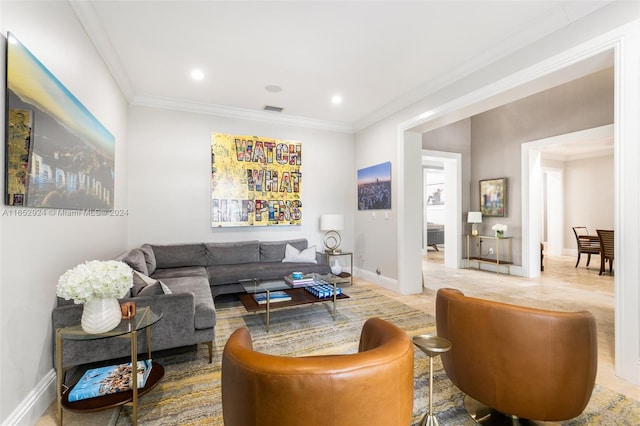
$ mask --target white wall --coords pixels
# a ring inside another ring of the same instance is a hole
[[[319,229],[319,216],[324,213],[341,213],[345,215],[345,230],[341,232],[343,250],[353,250],[353,212],[355,208],[355,174],[353,168],[353,138],[351,134],[295,127],[287,125],[133,106],[130,110],[129,208],[129,246],[145,243],[170,243],[204,241],[232,241],[252,239],[275,240],[304,237],[322,249],[323,234]],[[301,226],[211,228],[210,206],[211,132],[217,132],[301,141],[303,150],[302,183],[303,220]]]
[[[564,231],[563,252],[577,255],[576,240],[571,227],[576,226],[586,226],[591,234],[596,234],[596,229],[614,229],[614,157],[610,156],[590,158],[565,162],[564,173],[564,219],[565,227]]]
[[[373,153],[381,157],[380,161],[401,161],[403,149],[409,145],[399,140],[400,129],[432,130],[486,110],[486,105],[501,106],[500,99],[514,100],[522,92],[502,93],[496,90],[506,90],[501,86],[502,80],[521,73],[564,51],[568,51],[598,35],[624,24],[638,16],[634,5],[616,3],[589,16],[546,38],[499,61],[473,73],[460,81],[428,96],[401,111],[356,132],[356,166],[360,167],[363,158]],[[471,144],[472,157],[494,155],[486,158],[481,170],[472,165],[470,211],[477,205],[477,182],[480,178],[499,177],[505,174],[513,175],[512,182],[516,187],[520,184],[519,169],[519,145],[511,145],[496,157],[494,151],[501,146],[494,146],[489,150],[475,149]],[[395,221],[383,224],[375,223],[367,217],[357,219],[356,235],[368,235],[381,228],[390,239],[386,243],[397,247],[404,243],[397,238],[404,238],[397,230],[400,225]],[[385,256],[386,250],[370,241],[368,245],[363,237],[361,246],[357,246],[358,251],[367,252],[367,259],[379,259],[380,263],[387,261],[386,276],[391,281],[398,279],[398,264],[392,256]],[[507,218],[510,230],[520,232],[520,206],[516,205]],[[396,202],[405,189],[394,180],[393,197]],[[569,124],[559,123],[558,127],[573,127],[581,116],[573,115]],[[524,77],[518,76],[525,91],[534,87]],[[519,204],[520,190],[510,192],[510,199]],[[537,111],[537,117],[554,118],[550,111]],[[520,246],[514,250],[515,262],[521,262]],[[367,271],[375,270],[375,263],[365,262],[364,267]],[[395,202],[391,216],[395,218],[400,213],[395,210],[399,203]],[[485,135],[490,145],[491,121]],[[531,133],[528,141],[542,136]],[[612,98],[609,94],[606,98],[607,104],[612,105]],[[524,125],[530,124],[526,116],[521,118]],[[498,87],[484,93],[492,84]],[[417,161],[410,166],[421,167]],[[506,124],[518,126],[518,121]],[[420,262],[412,267],[420,268]],[[388,227],[396,228],[387,232]],[[398,144],[405,144],[401,149]]]
[[[53,377],[51,312],[56,302],[55,289],[59,276],[69,268],[89,258],[103,258],[116,255],[126,247],[126,217],[16,217],[17,212],[25,209],[3,206],[0,218],[0,389],[0,423],[34,424],[53,399]],[[0,25],[3,36],[0,68],[3,94],[5,89],[5,35],[10,31],[79,99],[116,138],[116,169],[115,208],[127,209],[126,106],[119,90],[89,41],[67,2],[34,1],[24,2],[4,2],[0,4]],[[0,110],[4,111],[4,96],[0,96]],[[4,114],[0,114],[0,128],[4,129]],[[4,173],[2,173],[0,187],[4,188]],[[4,148],[0,154],[4,161]]]
[[[452,85],[429,95],[412,105],[355,133],[356,166],[360,167],[367,153],[376,153],[376,160],[399,163],[404,167],[420,169],[420,161],[413,161],[408,153],[413,153],[417,142],[413,132],[430,130],[486,110],[487,105],[494,107],[516,99],[544,76],[574,64],[580,59],[587,59],[607,49],[615,49],[618,69],[617,82],[623,89],[617,93],[615,110],[619,152],[616,158],[616,224],[625,228],[625,237],[617,240],[624,244],[616,275],[616,333],[616,373],[633,383],[639,383],[640,333],[638,326],[638,243],[640,236],[637,218],[639,214],[637,164],[638,160],[637,135],[638,84],[640,77],[638,62],[640,36],[638,32],[639,4],[630,2],[616,2],[578,21],[542,40],[466,77]],[[376,259],[389,258],[389,270],[389,280],[397,280],[395,287],[400,290],[414,284],[405,280],[412,279],[421,268],[420,258],[415,259],[413,253],[421,249],[415,245],[413,235],[420,231],[421,217],[413,217],[406,210],[416,195],[406,180],[395,180],[392,187],[394,204],[392,215],[403,218],[402,223],[394,221],[380,225],[359,218],[356,223],[356,237],[382,231],[389,238],[384,246],[378,246],[365,240],[357,249]],[[508,162],[519,163],[519,149],[508,157],[498,156],[496,161],[501,164]],[[529,242],[523,233],[522,258],[528,258]],[[401,257],[387,256],[390,246],[409,260],[402,261]],[[398,175],[410,176],[412,172],[395,169],[394,178]],[[472,174],[472,181],[481,178]]]

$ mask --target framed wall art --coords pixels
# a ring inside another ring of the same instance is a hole
[[[298,141],[289,141],[263,137],[217,133],[213,133],[211,148],[212,167],[211,172],[211,227],[263,226],[302,225],[302,203],[301,199],[302,179],[302,144]]]
[[[506,204],[507,178],[496,178],[494,179],[480,180],[480,209],[483,216],[490,217],[506,217]]]
[[[5,178],[5,204],[15,206],[42,207],[72,209],[111,209],[114,205],[115,138],[51,72],[12,34],[8,33],[7,54]]]
[[[391,209],[391,162],[387,162],[357,170],[358,198],[358,210]]]
[[[444,183],[436,183],[434,184],[427,184],[426,187],[427,201],[427,205],[434,206],[444,206]]]

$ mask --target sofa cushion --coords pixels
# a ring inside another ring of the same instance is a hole
[[[157,269],[150,277],[159,280],[165,280],[170,278],[191,277],[200,277],[207,278],[207,272],[205,267],[200,266],[193,266],[189,267],[169,268]]]
[[[190,266],[205,266],[206,262],[206,249],[204,244],[198,243],[193,244],[183,244],[161,245],[151,245],[156,261],[156,268],[172,268]]]
[[[307,250],[308,244],[306,239],[297,239],[293,240],[275,241],[260,242],[260,262],[282,262],[285,256],[285,248],[287,244],[289,244],[299,250]]]
[[[299,250],[288,243],[285,248],[285,256],[282,262],[289,263],[317,263],[316,258],[316,247],[314,246],[308,248],[304,250]]]
[[[207,265],[243,264],[247,263],[258,262],[260,259],[260,245],[259,241],[245,241],[243,242],[219,243],[206,243],[207,253]]]
[[[194,294],[195,310],[194,324],[196,329],[207,329],[215,326],[216,320],[215,308],[209,282],[207,278],[197,276],[184,277],[167,278],[161,281],[174,293],[190,293]]]
[[[131,250],[120,260],[130,266],[134,270],[139,272],[145,275],[148,275],[148,271],[145,259],[143,252],[140,249],[136,248]]]
[[[240,280],[257,278],[263,280],[269,280],[282,279],[284,282],[284,276],[291,274],[294,271],[299,271],[305,273],[313,273],[326,274],[330,272],[330,265],[311,263],[294,263],[272,262],[256,262],[256,263],[232,265],[214,265],[207,267],[209,277],[209,281],[212,286],[238,283]]]
[[[143,244],[140,248],[144,255],[147,265],[148,275],[153,274],[156,269],[156,261],[154,252],[152,247],[148,244]]]

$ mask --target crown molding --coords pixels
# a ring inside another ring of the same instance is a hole
[[[85,32],[93,44],[116,83],[124,96],[130,103],[134,96],[135,91],[129,77],[125,70],[120,57],[108,37],[100,20],[97,16],[94,7],[91,2],[79,0],[69,0],[69,3]]]
[[[353,126],[347,123],[341,122],[319,120],[296,116],[264,111],[251,110],[242,108],[211,104],[167,98],[142,95],[133,97],[131,105],[203,114],[232,118],[260,121],[290,125],[299,127],[353,134]]]

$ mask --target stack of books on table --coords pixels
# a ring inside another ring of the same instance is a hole
[[[284,277],[285,281],[290,285],[295,288],[300,287],[305,287],[309,285],[314,285],[314,278],[312,274],[308,274],[306,275],[288,275]],[[300,278],[297,277],[300,276]]]
[[[325,283],[321,283],[317,280],[316,285],[305,287],[305,290],[318,298],[325,298],[333,296],[334,289],[333,285],[329,285],[329,284],[323,281]],[[336,295],[338,296],[342,294],[342,289],[338,287],[336,289]]]
[[[97,368],[87,370],[78,382],[69,393],[68,400],[70,402],[107,395],[109,394],[128,391],[132,389],[132,374],[131,363],[123,364]],[[144,388],[152,367],[152,362],[149,358],[148,360],[137,361],[137,389]]]
[[[284,291],[271,291],[269,294],[269,302],[272,303],[287,301],[291,300],[291,296]],[[255,301],[259,304],[267,304],[267,293],[256,293],[254,296]]]

